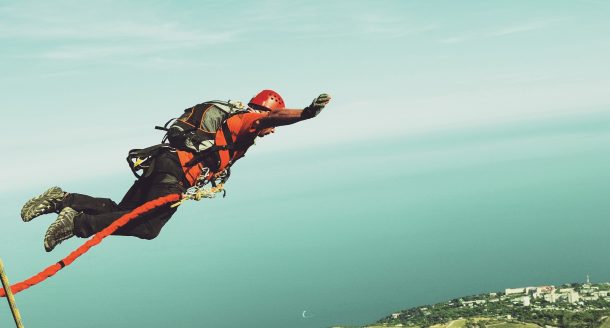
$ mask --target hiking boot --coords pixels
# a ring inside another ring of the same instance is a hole
[[[58,212],[61,206],[61,202],[64,198],[67,193],[63,191],[58,187],[52,187],[39,196],[33,198],[26,202],[21,211],[21,216],[24,222],[27,222],[41,215],[54,212]]]
[[[46,251],[48,252],[52,251],[55,247],[63,241],[70,238],[74,236],[74,218],[80,213],[70,207],[66,207],[62,209],[57,218],[49,227],[45,235],[44,242],[44,246]]]

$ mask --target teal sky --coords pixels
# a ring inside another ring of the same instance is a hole
[[[262,88],[276,89],[291,108],[303,108],[320,92],[330,92],[334,100],[317,119],[278,129],[275,135],[262,139],[234,169],[227,198],[183,206],[156,240],[148,242],[132,238],[111,238],[51,280],[18,295],[26,326],[38,327],[61,321],[61,327],[167,326],[177,321],[184,327],[314,327],[369,323],[395,310],[469,294],[525,285],[577,281],[589,272],[595,281],[610,281],[607,257],[609,224],[610,110],[610,2],[600,0],[538,1],[12,1],[0,0],[0,106],[3,116],[0,188],[0,252],[13,282],[20,281],[61,258],[84,241],[73,239],[46,255],[41,239],[52,217],[26,224],[19,220],[18,211],[25,200],[54,184],[69,190],[119,199],[133,181],[124,159],[128,150],[156,144],[163,135],[154,128],[193,104],[212,99],[248,100]],[[0,326],[10,325],[7,308],[0,304]],[[309,310],[313,318],[301,318],[302,310]],[[112,308],[114,316],[99,310]]]
[[[347,1],[227,1],[220,3],[204,1],[3,1],[0,5],[0,102],[5,122],[20,122],[24,124],[5,124],[3,144],[14,155],[0,165],[5,169],[20,165],[24,170],[3,178],[3,183],[35,184],[57,180],[25,173],[38,169],[29,152],[36,149],[37,156],[46,158],[56,177],[81,179],[90,175],[90,168],[102,175],[123,172],[124,164],[117,160],[128,148],[149,145],[161,136],[152,127],[177,114],[184,108],[207,99],[237,99],[246,101],[261,88],[274,88],[282,94],[289,106],[301,108],[320,92],[330,92],[335,98],[324,118],[299,127],[282,129],[260,147],[270,151],[359,139],[382,138],[454,127],[484,125],[491,122],[535,118],[597,110],[609,103],[610,43],[605,41],[610,29],[606,18],[610,8],[606,1],[575,1]],[[86,166],[72,158],[92,159]]]

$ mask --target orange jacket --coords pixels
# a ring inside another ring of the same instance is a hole
[[[215,146],[220,149],[212,150],[218,153],[217,157],[219,161],[217,169],[209,174],[205,179],[210,180],[217,174],[229,167],[236,161],[245,155],[248,148],[253,144],[258,132],[253,126],[258,119],[268,115],[268,113],[253,113],[244,113],[235,115],[226,120],[222,128],[216,131],[215,140]],[[199,178],[203,171],[204,166],[201,162],[194,165],[187,165],[195,156],[192,152],[177,150],[177,154],[186,178],[190,185],[193,186]],[[230,134],[230,138],[226,137],[225,133]]]

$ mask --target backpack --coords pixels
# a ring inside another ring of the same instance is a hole
[[[248,112],[246,108],[241,102],[233,101],[218,101],[216,100],[202,103],[186,109],[182,115],[178,118],[169,120],[163,127],[154,127],[157,129],[167,131],[162,141],[164,143],[167,141],[173,147],[177,149],[196,153],[200,153],[214,146],[216,133],[227,119],[234,115]],[[174,121],[169,127],[167,126]]]
[[[166,131],[161,144],[156,145],[142,149],[133,149],[128,152],[127,161],[132,173],[138,178],[149,176],[154,168],[155,160],[160,151],[179,149],[197,154],[189,164],[194,165],[202,162],[214,172],[219,161],[217,151],[219,147],[214,147],[216,134],[218,130],[226,126],[225,121],[234,115],[248,112],[247,107],[237,101],[220,101],[216,100],[202,103],[186,109],[180,117],[171,119],[162,127],[156,125],[155,129]],[[224,181],[229,177],[226,171]]]

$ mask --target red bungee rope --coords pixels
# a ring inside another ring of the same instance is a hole
[[[39,283],[54,275],[64,267],[69,265],[80,256],[86,252],[92,247],[100,243],[106,237],[110,235],[130,221],[153,209],[169,203],[178,201],[182,198],[180,194],[170,194],[147,202],[130,212],[125,214],[119,218],[110,225],[96,234],[81,246],[72,252],[66,257],[58,262],[48,267],[42,271],[28,279],[15,284],[10,287],[13,294],[19,293],[23,290]],[[5,291],[0,288],[0,297],[5,297]]]

